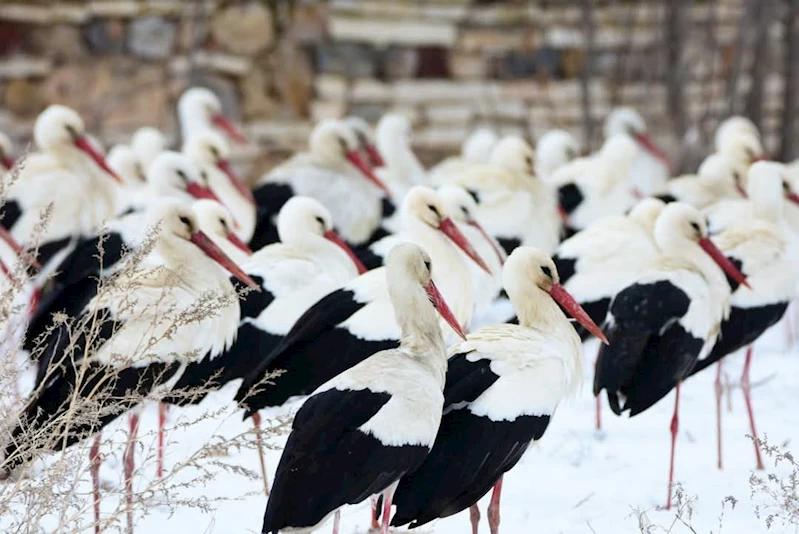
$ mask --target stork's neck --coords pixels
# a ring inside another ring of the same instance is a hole
[[[422,166],[409,146],[403,143],[395,143],[380,153],[384,155],[386,164],[389,170],[391,181],[395,183],[403,183],[407,185],[419,185],[425,172]]]
[[[224,292],[233,291],[233,286],[225,269],[213,261],[198,248],[190,242],[181,239],[169,237],[163,237],[156,242],[156,250],[167,268],[176,273],[180,281],[180,286],[187,291],[198,296],[207,291],[220,290]]]
[[[304,242],[297,246],[306,253],[310,259],[319,265],[323,271],[334,277],[342,283],[351,279],[357,275],[357,269],[353,262],[339,246],[325,238],[314,234],[315,235],[308,236]]]
[[[85,230],[92,230],[100,227],[102,223],[114,216],[116,212],[117,188],[113,181],[112,177],[107,175],[92,162],[88,156],[81,151],[71,146],[67,146],[62,148],[49,151],[55,158],[78,179],[84,190],[80,192],[86,200],[85,207],[83,211]]]
[[[395,307],[395,312],[402,334],[400,345],[408,355],[436,376],[443,386],[447,369],[446,347],[437,315],[424,290],[417,290],[403,296]]]
[[[686,240],[675,249],[667,252],[671,254],[682,258],[694,264],[708,281],[712,291],[718,295],[729,294],[729,284],[721,267],[695,242],[691,240]]]

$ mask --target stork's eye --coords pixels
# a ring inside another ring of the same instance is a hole
[[[461,206],[461,210],[464,216],[468,219],[472,218],[471,217],[469,212],[466,207]]]
[[[541,270],[545,276],[549,278],[551,281],[552,277],[552,273],[551,269],[547,266],[541,266]]]
[[[428,204],[427,207],[429,209],[439,218],[441,218],[440,212],[438,210],[434,205],[430,204]]]
[[[216,160],[220,159],[220,153],[218,149],[214,146],[210,146],[210,151],[214,159]]]
[[[425,259],[424,264],[428,272],[430,272],[432,267],[431,264],[432,263],[428,260],[426,260]]]
[[[789,193],[790,191],[790,185],[785,181],[782,182],[783,190],[785,193]]]
[[[220,217],[219,220],[225,232],[228,232],[228,226],[227,221],[223,218]]]
[[[342,152],[347,153],[348,151],[348,147],[346,141],[341,137],[337,137],[337,140],[342,151]]]
[[[187,227],[190,232],[192,231],[192,223],[190,219],[186,216],[180,216],[179,220],[182,223]]]
[[[701,232],[699,224],[695,222],[690,222],[691,226],[696,233],[700,233]]]
[[[177,171],[177,175],[185,182],[188,182],[188,177],[186,173],[182,169],[178,169]]]
[[[208,182],[208,175],[206,171],[200,171],[200,176],[202,183],[207,184]]]
[[[319,216],[318,215],[315,219],[322,227],[327,227],[323,218]]]
[[[76,128],[71,125],[66,125],[65,127],[68,133],[71,137],[75,138],[79,137],[79,135]]]
[[[739,172],[735,171],[733,174],[734,179],[736,182],[740,182],[741,181],[741,177]]]

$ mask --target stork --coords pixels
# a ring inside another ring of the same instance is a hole
[[[405,116],[398,113],[387,113],[379,121],[376,128],[376,138],[377,148],[385,163],[380,169],[376,169],[375,173],[391,191],[391,197],[400,203],[408,190],[417,185],[424,185],[428,183],[426,171],[414,153],[412,147],[412,130],[410,120]]]
[[[262,532],[310,531],[345,504],[360,502],[377,493],[384,493],[384,509],[381,534],[387,534],[394,490],[402,476],[418,467],[432,447],[441,418],[444,398],[442,393],[447,369],[445,345],[436,312],[462,337],[462,329],[432,279],[433,264],[429,256],[416,245],[404,243],[396,246],[389,255],[384,273],[392,307],[401,332],[401,341],[398,347],[377,352],[343,373],[321,385],[305,402],[294,418],[292,430],[277,469],[274,486],[265,510]]]
[[[499,505],[503,474],[513,468],[531,444],[541,439],[559,403],[577,392],[582,381],[582,362],[580,340],[563,311],[567,311],[596,336],[606,341],[598,326],[560,284],[555,264],[548,255],[532,247],[519,247],[510,254],[503,270],[503,285],[520,318],[520,325],[504,324],[484,327],[450,348],[444,397],[444,413],[434,447],[421,466],[401,479],[393,498],[397,508],[391,525],[398,526],[409,523],[415,528],[440,517],[446,517],[471,507],[472,532],[476,534],[479,517],[476,502],[494,486],[488,513],[491,533],[497,534],[500,520]]]
[[[429,170],[429,183],[436,185],[446,184],[459,174],[468,170],[471,165],[488,163],[492,151],[500,139],[493,129],[484,126],[476,128],[463,142],[460,155],[447,158]]]
[[[146,173],[151,165],[160,153],[168,149],[168,142],[165,136],[158,129],[151,127],[142,127],[135,132],[131,140],[130,145],[137,159]]]
[[[714,153],[707,157],[700,166],[696,175],[685,175],[669,180],[664,191],[656,196],[667,202],[678,201],[685,202],[699,209],[703,209],[721,200],[739,198],[746,195],[743,188],[744,180],[747,170],[746,166],[720,153]]]
[[[325,120],[316,125],[310,137],[308,152],[298,153],[260,178],[254,189],[258,212],[254,237],[250,245],[254,250],[277,240],[275,221],[277,214],[288,199],[296,195],[307,196],[317,199],[331,212],[336,227],[346,241],[352,245],[362,245],[384,235],[376,233],[380,226],[383,208],[383,195],[389,193],[388,188],[373,173],[358,153],[358,141],[351,129],[339,121]],[[359,206],[356,211],[351,206]]]
[[[571,134],[562,130],[550,130],[539,139],[536,144],[536,174],[543,180],[547,182],[554,173],[561,167],[567,164],[579,156],[579,147],[577,142]]]
[[[360,149],[368,162],[372,168],[384,167],[385,163],[375,144],[374,134],[369,124],[363,118],[356,116],[349,116],[344,120],[345,124],[351,128],[357,137]]]
[[[746,347],[746,356],[741,381],[742,389],[749,419],[751,435],[756,438],[757,434],[752,406],[749,374],[752,360],[752,345],[759,336],[782,318],[795,292],[797,277],[794,266],[797,260],[797,241],[791,239],[791,230],[784,218],[783,165],[771,162],[756,162],[749,168],[748,201],[724,202],[711,209],[710,225],[718,232],[713,239],[723,253],[747,276],[753,288],[740,287],[730,279],[732,293],[730,315],[722,322],[719,337],[711,352],[696,364],[690,376],[718,361],[718,368],[715,386],[717,425],[717,466],[722,469],[721,402],[721,361],[725,356]],[[717,224],[723,210],[730,210],[729,222],[722,227]],[[758,469],[764,469],[759,446],[755,443],[756,465]],[[749,210],[741,209],[744,202],[751,206]]]
[[[606,330],[610,345],[601,347],[597,360],[593,391],[596,396],[605,388],[610,406],[617,415],[629,410],[631,417],[643,412],[676,388],[674,415],[671,422],[671,448],[667,508],[671,505],[675,445],[677,435],[680,385],[700,358],[711,350],[717,336],[720,324],[730,313],[730,287],[724,274],[747,286],[746,278],[718,249],[709,238],[705,220],[699,211],[687,204],[675,202],[666,206],[656,221],[654,235],[661,255],[639,273],[634,281],[615,296],[610,305]]]
[[[99,293],[88,301],[78,315],[60,324],[50,336],[37,376],[36,385],[6,446],[3,466],[7,475],[42,453],[59,451],[97,433],[121,414],[134,408],[145,398],[174,382],[197,351],[219,353],[231,344],[236,333],[239,315],[236,296],[225,270],[253,287],[254,282],[199,230],[195,216],[191,209],[174,201],[164,201],[150,212],[149,223],[161,228],[151,253],[141,267],[124,271]],[[134,413],[130,419],[130,433],[125,454],[125,481],[129,525],[131,521],[131,486],[138,415]],[[211,313],[196,320],[182,322],[178,316],[194,307],[200,298],[208,298],[208,291],[215,294]],[[99,443],[95,442],[90,453],[94,486],[95,514],[99,514],[99,491],[97,477],[99,465]]]

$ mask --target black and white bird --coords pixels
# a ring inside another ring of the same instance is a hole
[[[248,141],[242,134],[224,114],[220,100],[211,90],[203,87],[191,87],[184,92],[178,100],[177,109],[182,141],[184,142],[195,132],[212,129],[225,133],[230,139],[242,145]]]
[[[233,342],[240,317],[236,293],[228,278],[229,272],[253,288],[257,285],[200,230],[191,208],[174,201],[163,201],[151,210],[147,222],[160,228],[152,249],[141,262],[115,277],[74,316],[59,324],[50,336],[38,370],[35,387],[5,448],[3,457],[6,474],[44,453],[59,451],[95,434],[121,414],[136,407],[150,395],[168,387],[177,380],[188,362],[198,354],[219,354]],[[133,444],[138,424],[138,415],[134,413],[130,420],[131,431],[125,455],[125,474],[127,498],[130,504],[130,481],[134,467]],[[99,499],[97,474],[99,442],[95,442],[90,453],[96,503]],[[209,313],[201,315],[197,305],[204,301]]]
[[[378,233],[382,219],[384,196],[390,194],[388,189],[360,156],[358,140],[350,127],[337,120],[324,120],[317,124],[311,133],[308,151],[296,154],[260,178],[253,191],[258,209],[254,236],[250,246],[255,250],[277,240],[276,217],[284,203],[293,196],[309,196],[319,201],[331,212],[336,227],[344,239],[352,245],[360,246],[385,234]]]
[[[611,409],[619,416],[624,410],[634,416],[646,410],[676,388],[675,409],[671,424],[672,442],[667,507],[670,508],[674,462],[674,449],[678,428],[679,388],[698,360],[713,348],[721,323],[730,314],[730,288],[725,273],[740,284],[747,285],[745,277],[718,249],[709,238],[705,220],[699,211],[687,204],[674,202],[666,206],[656,221],[654,233],[656,243],[661,253],[648,267],[642,269],[634,281],[615,296],[610,305],[606,329],[609,345],[601,347],[597,360],[593,391],[596,396],[605,388]]]
[[[753,288],[740,287],[731,280],[731,311],[729,317],[722,321],[719,336],[711,352],[697,363],[690,374],[694,374],[718,362],[718,369],[715,386],[717,425],[717,466],[722,469],[721,404],[721,359],[743,348],[747,348],[741,384],[749,418],[751,435],[757,438],[757,433],[752,406],[749,374],[752,358],[752,345],[758,337],[782,318],[796,291],[797,273],[794,267],[799,259],[796,246],[788,235],[791,231],[784,218],[784,205],[787,201],[784,197],[783,178],[784,166],[771,162],[757,162],[750,166],[747,193],[750,210],[741,209],[740,202],[723,202],[710,208],[710,225],[719,231],[712,239],[720,249],[747,277]],[[719,225],[723,210],[732,210],[729,224]],[[755,444],[756,465],[758,469],[764,469],[759,446]]]
[[[721,200],[745,197],[744,182],[744,177],[747,171],[746,167],[732,159],[720,153],[713,153],[703,161],[695,175],[687,175],[670,179],[666,184],[665,189],[655,196],[666,202],[678,201],[690,204],[698,209],[703,209]]]
[[[503,271],[503,285],[520,318],[520,325],[504,324],[484,327],[449,349],[450,356],[447,370],[444,413],[434,447],[420,467],[400,480],[393,501],[397,509],[391,524],[396,526],[409,524],[413,529],[437,518],[450,516],[471,507],[472,532],[476,533],[479,514],[475,503],[494,486],[494,490],[488,512],[492,534],[497,533],[500,519],[499,504],[503,474],[513,468],[531,444],[541,439],[559,403],[577,392],[582,381],[582,354],[580,340],[563,311],[567,311],[596,336],[604,340],[601,330],[560,284],[556,268],[551,258],[534,247],[519,247],[509,255]]]
[[[390,253],[385,271],[390,300],[402,333],[398,348],[380,351],[319,387],[305,402],[295,416],[291,432],[276,472],[275,481],[264,515],[262,533],[309,532],[344,505],[358,503],[379,492],[384,495],[384,510],[381,534],[387,534],[394,490],[400,478],[418,467],[433,446],[441,418],[444,399],[443,390],[447,368],[446,350],[436,311],[461,337],[464,333],[432,279],[430,257],[417,245],[400,243]]]
[[[246,408],[245,418],[267,406],[281,406],[292,397],[310,394],[314,389],[378,351],[399,346],[402,335],[391,302],[385,267],[374,269],[327,293],[298,319],[273,351],[252,369],[237,393],[236,400]],[[459,324],[469,324],[474,308],[469,270],[458,246],[466,242],[449,217],[438,195],[431,189],[419,186],[407,194],[402,208],[409,236],[430,255],[437,267],[432,276],[450,305]],[[283,373],[263,385],[264,378],[279,370]]]

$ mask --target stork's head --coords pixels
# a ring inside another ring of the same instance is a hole
[[[194,199],[204,199],[219,200],[209,188],[206,175],[186,156],[180,153],[172,151],[165,151],[160,154],[153,163],[147,173],[149,182],[151,182],[157,193],[162,196],[181,198],[185,200]]]
[[[207,128],[192,134],[184,145],[183,152],[201,168],[208,166],[215,168],[224,174],[233,188],[246,200],[254,206],[255,201],[251,191],[240,179],[235,173],[229,161],[230,153],[229,145],[223,136]]]
[[[331,214],[321,203],[311,197],[295,196],[286,202],[279,212],[277,222],[278,234],[281,242],[304,250],[314,250],[320,243],[321,238],[338,246],[350,259],[354,264],[359,274],[366,272],[366,268],[342,238],[335,231]]]
[[[200,229],[199,222],[192,207],[175,200],[160,200],[151,207],[148,216],[150,226],[158,226],[160,231],[155,245],[167,264],[178,265],[190,265],[192,269],[200,270],[201,260],[200,252],[218,264],[241,281],[249,286],[260,290],[258,284],[254,281],[214,243],[210,237]]]
[[[340,121],[328,119],[318,123],[312,132],[309,143],[310,150],[316,157],[332,166],[339,166],[343,163],[347,163],[356,169],[362,175],[389,196],[390,192],[383,182],[374,174],[369,166],[363,159],[359,153],[359,145],[358,140],[353,130]]]
[[[168,143],[166,138],[158,129],[150,127],[143,127],[136,130],[131,141],[131,147],[137,158],[143,165],[145,171],[158,155],[162,152],[167,149]]]
[[[722,151],[722,148],[726,146],[731,139],[741,134],[760,138],[760,133],[756,125],[748,118],[741,116],[731,116],[720,123],[716,131],[714,141],[716,151]]]
[[[491,152],[499,140],[499,136],[490,127],[484,126],[476,129],[471,133],[463,143],[461,153],[463,158],[469,162],[480,163],[487,163],[491,155]]]
[[[577,142],[571,134],[562,130],[550,130],[539,139],[536,146],[537,172],[543,177],[549,176],[557,170],[561,166],[576,158],[579,154],[579,148]]]
[[[447,211],[456,222],[471,226],[479,232],[484,240],[488,242],[494,250],[500,265],[505,261],[505,255],[493,238],[492,238],[479,222],[477,216],[477,209],[478,205],[476,200],[471,194],[461,187],[453,185],[446,185],[438,188],[437,192],[444,204]]]
[[[671,256],[682,257],[699,245],[727,275],[740,284],[749,287],[745,277],[741,272],[716,246],[709,237],[707,222],[704,216],[695,208],[688,204],[680,202],[674,202],[667,205],[663,210],[655,225],[655,241],[662,252]]]
[[[536,314],[545,312],[546,308],[540,308],[536,306],[536,300],[541,297],[540,290],[547,294],[573,317],[595,336],[607,344],[607,340],[601,330],[571,295],[560,285],[559,276],[557,269],[551,257],[539,249],[528,246],[522,246],[515,249],[508,257],[503,269],[502,280],[507,293],[520,315],[520,319],[535,321]]]
[[[402,221],[406,229],[412,233],[432,230],[441,233],[465,253],[468,257],[489,274],[491,274],[490,270],[469,241],[461,232],[451,217],[440,195],[434,190],[424,186],[415,186],[407,193],[402,205]]]
[[[201,229],[212,238],[215,242],[219,243],[225,240],[242,252],[247,255],[251,255],[252,251],[247,244],[242,241],[234,232],[235,224],[232,216],[229,210],[220,203],[216,201],[208,199],[202,199],[195,202],[192,207],[196,215]]]
[[[733,131],[723,137],[723,142],[718,152],[736,162],[747,167],[753,163],[762,160],[766,158],[765,152],[758,136],[746,131]]]
[[[178,113],[183,121],[189,118],[197,119],[202,117],[202,122],[209,126],[213,126],[226,133],[230,138],[238,143],[246,143],[246,139],[243,136],[223,113],[221,103],[219,99],[211,90],[201,87],[193,87],[188,89],[183,93],[178,102]]]
[[[513,173],[524,176],[535,176],[535,153],[533,149],[525,140],[518,136],[504,136],[496,145],[491,153],[490,162],[504,167]]]
[[[51,105],[38,116],[34,128],[34,141],[40,149],[53,153],[61,153],[78,151],[95,163],[100,169],[119,182],[119,178],[109,166],[97,144],[89,138],[85,131],[85,125],[78,113],[72,109],[61,105]]]
[[[142,166],[131,147],[120,144],[113,147],[109,153],[107,160],[109,165],[122,180],[125,185],[130,186],[134,186],[143,185],[146,181],[146,176]]]
[[[371,128],[367,121],[360,117],[356,116],[349,116],[343,122],[352,130],[356,137],[358,142],[359,148],[364,152],[371,167],[375,168],[384,166],[385,164],[381,155],[375,145],[375,139]]]
[[[643,118],[636,110],[628,107],[620,107],[613,110],[607,118],[605,124],[605,136],[608,138],[618,135],[626,135],[633,139],[644,150],[659,160],[671,170],[671,163],[665,152],[652,140],[647,131],[647,127]]]

